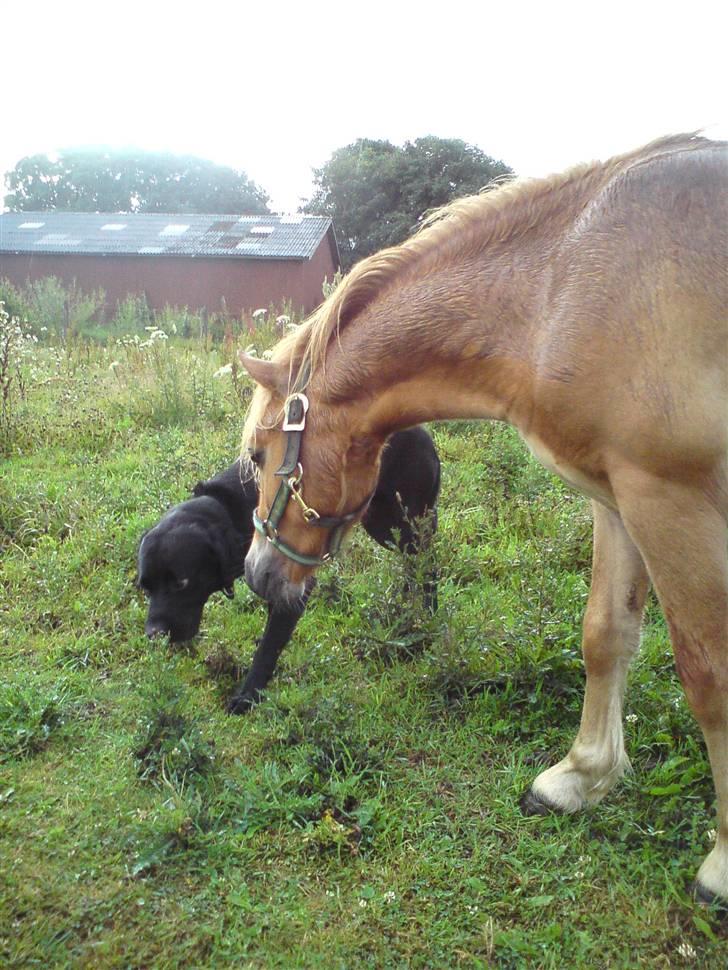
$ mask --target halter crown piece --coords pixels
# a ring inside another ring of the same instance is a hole
[[[304,566],[319,566],[333,558],[340,550],[346,529],[367,507],[373,495],[369,495],[363,504],[353,511],[343,516],[322,516],[305,502],[302,490],[303,468],[299,458],[309,404],[307,396],[302,392],[293,392],[285,401],[282,429],[287,435],[286,451],[281,465],[275,474],[283,479],[276,494],[267,516],[263,521],[255,509],[253,513],[254,528],[286,557]],[[320,557],[300,553],[281,539],[278,533],[278,526],[291,499],[299,506],[303,518],[308,525],[331,530],[326,550]]]

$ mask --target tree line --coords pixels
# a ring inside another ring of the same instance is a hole
[[[322,167],[314,170],[314,193],[301,207],[301,212],[329,216],[333,220],[344,271],[363,257],[383,247],[398,244],[414,230],[427,212],[458,197],[478,192],[493,180],[513,173],[510,167],[462,140],[427,136],[398,146],[386,140],[360,139],[335,151]],[[269,214],[270,196],[242,171],[192,156],[132,151],[64,151],[56,156],[41,154],[22,159],[6,177],[8,191],[4,203],[10,211],[67,210],[101,212],[148,212]]]

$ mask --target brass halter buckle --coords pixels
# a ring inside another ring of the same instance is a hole
[[[297,465],[296,474],[288,479],[288,486],[290,490],[291,496],[300,508],[304,519],[308,524],[321,518],[317,511],[307,505],[303,496],[301,483],[303,475],[303,469],[300,461]]]

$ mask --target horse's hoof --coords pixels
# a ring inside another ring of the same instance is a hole
[[[728,899],[718,896],[709,890],[696,880],[693,884],[693,895],[698,903],[715,908],[722,918],[728,916]]]
[[[523,795],[520,800],[519,804],[522,814],[529,816],[533,816],[537,815],[542,816],[550,814],[559,811],[558,807],[548,801],[538,794],[534,792],[530,787]]]

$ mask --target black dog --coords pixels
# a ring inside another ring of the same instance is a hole
[[[194,497],[174,507],[142,538],[138,555],[138,584],[150,598],[145,630],[148,636],[167,635],[172,643],[189,640],[198,632],[204,606],[211,594],[219,590],[232,599],[234,581],[244,572],[244,560],[253,537],[252,513],[259,499],[255,480],[242,481],[238,462],[215,477],[194,487]],[[440,462],[431,437],[424,428],[418,427],[393,434],[384,450],[377,488],[361,523],[370,536],[382,546],[397,545],[403,553],[414,553],[433,535],[437,522],[436,504],[440,483]],[[304,610],[314,584],[312,580],[299,605],[283,608],[269,607],[267,623],[246,678],[229,700],[230,712],[245,713],[258,699],[273,674],[278,659]],[[436,609],[436,585],[434,575],[424,585],[425,604]],[[417,520],[429,516],[426,528],[418,527]]]

